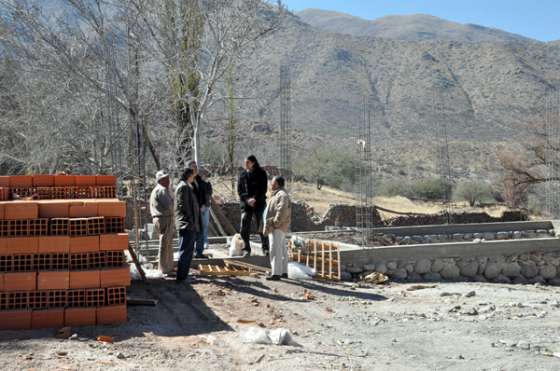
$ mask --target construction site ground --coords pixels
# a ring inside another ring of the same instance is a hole
[[[147,370],[323,370],[560,370],[560,335],[558,331],[560,320],[559,288],[529,285],[524,286],[477,283],[458,283],[369,285],[353,283],[322,283],[315,281],[293,281],[269,282],[260,277],[251,277],[199,278],[191,285],[185,284],[177,285],[173,280],[152,280],[147,283],[135,281],[130,290],[129,296],[158,299],[158,306],[130,306],[128,324],[72,329],[69,339],[57,339],[53,330],[0,332],[0,370]],[[261,345],[241,342],[243,331],[252,326],[270,329],[285,328],[290,330],[297,345]],[[95,340],[99,335],[112,336],[113,343],[106,344]]]

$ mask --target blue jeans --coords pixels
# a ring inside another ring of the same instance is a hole
[[[204,248],[205,243],[208,243],[208,231],[209,225],[210,209],[206,206],[201,212],[201,226],[202,230],[197,234],[196,239],[196,245],[195,249],[196,251],[196,256],[202,256]]]
[[[179,231],[179,255],[177,275],[177,281],[182,281],[186,279],[188,275],[192,260],[193,256],[194,248],[195,241],[197,233],[193,231],[183,229]]]

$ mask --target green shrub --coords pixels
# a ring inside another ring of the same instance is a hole
[[[341,189],[349,190],[356,183],[360,161],[356,159],[356,155],[346,150],[329,147],[321,147],[316,149],[308,156],[301,156],[294,166],[294,171],[296,175],[301,176],[310,182],[316,183],[319,179],[326,185]]]
[[[376,194],[383,196],[401,196],[413,199],[417,199],[429,201],[445,200],[451,193],[451,186],[442,179],[440,178],[431,178],[412,181],[408,180],[396,179],[381,181],[376,189]]]
[[[453,198],[458,201],[467,201],[471,207],[478,203],[487,202],[493,202],[494,199],[491,186],[483,182],[477,181],[465,181],[458,184],[453,194]]]

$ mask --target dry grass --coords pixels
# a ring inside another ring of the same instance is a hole
[[[318,190],[315,184],[297,182],[289,184],[288,189],[294,200],[303,201],[311,205],[317,214],[324,215],[332,204],[343,204],[354,205],[358,202],[356,196],[351,193],[325,186]],[[394,197],[374,197],[374,203],[381,207],[400,212],[408,213],[435,214],[444,211],[446,207],[443,203],[432,202],[414,201],[404,197],[396,196]],[[499,206],[480,208],[470,207],[465,203],[454,203],[452,209],[454,212],[485,212],[494,217],[499,217],[507,208],[503,206]],[[226,200],[237,200],[237,196],[232,194],[230,182],[228,178],[221,177],[211,179],[216,194]],[[383,219],[394,217],[395,214],[379,211]]]

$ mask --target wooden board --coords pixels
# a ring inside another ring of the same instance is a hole
[[[247,276],[253,273],[244,268],[237,268],[232,266],[226,267],[228,266],[224,266],[205,264],[199,264],[198,269],[202,275],[217,276]]]

